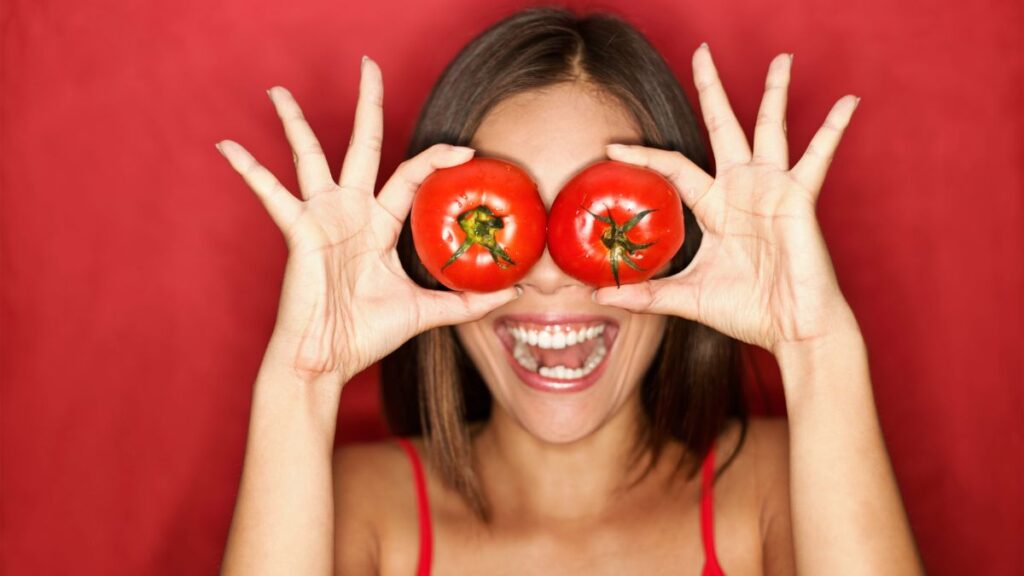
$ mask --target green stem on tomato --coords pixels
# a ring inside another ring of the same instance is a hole
[[[479,244],[488,250],[499,268],[504,269],[516,264],[494,237],[494,231],[505,227],[501,217],[496,216],[489,207],[482,205],[466,211],[458,215],[457,220],[461,228],[466,234],[465,240],[442,267],[442,271],[456,260],[475,244]]]
[[[617,287],[621,287],[618,273],[620,260],[634,270],[643,271],[630,257],[640,250],[652,246],[655,242],[639,244],[633,242],[627,238],[626,233],[642,220],[646,216],[656,210],[650,209],[641,211],[621,226],[613,219],[609,208],[605,217],[587,210],[594,218],[608,226],[603,233],[601,239],[603,244],[609,251],[609,258],[612,272]]]

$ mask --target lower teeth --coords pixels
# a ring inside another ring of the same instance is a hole
[[[562,365],[550,367],[544,366],[538,366],[537,360],[528,351],[525,343],[517,341],[514,347],[513,356],[522,367],[533,372],[537,372],[543,377],[562,380],[573,380],[587,376],[601,363],[607,351],[603,340],[599,339],[597,344],[582,366],[578,368],[568,368]]]

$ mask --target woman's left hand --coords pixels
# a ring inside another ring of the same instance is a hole
[[[815,213],[816,202],[831,160],[859,99],[850,95],[841,98],[833,107],[800,160],[790,169],[785,124],[785,113],[792,58],[782,53],[771,62],[755,129],[753,153],[730,106],[706,44],[699,47],[693,57],[694,78],[717,166],[714,179],[679,152],[638,146],[608,145],[609,158],[648,167],[662,174],[673,183],[699,222],[704,238],[690,266],[675,275],[634,284],[598,289],[594,301],[638,312],[674,315],[693,320],[737,339],[777,353],[781,345],[812,341],[856,326],[853,314],[841,292]]]

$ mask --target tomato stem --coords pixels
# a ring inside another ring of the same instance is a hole
[[[633,243],[625,234],[638,224],[642,219],[656,209],[643,210],[621,225],[616,222],[612,216],[609,208],[605,217],[587,210],[594,218],[608,226],[603,233],[601,239],[603,244],[609,251],[609,258],[612,272],[617,288],[621,286],[619,276],[619,264],[620,260],[634,270],[643,271],[644,269],[637,265],[630,257],[640,250],[653,245],[654,241],[641,244]]]
[[[488,206],[482,205],[465,211],[457,216],[457,221],[466,235],[465,240],[442,267],[441,271],[454,262],[474,244],[479,244],[488,250],[499,268],[504,269],[516,264],[494,237],[495,230],[503,229],[504,225],[501,217],[495,215]]]

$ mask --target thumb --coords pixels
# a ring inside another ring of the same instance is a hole
[[[491,292],[475,292],[463,291],[449,292],[437,290],[422,289],[420,307],[421,331],[441,326],[458,324],[477,320],[493,310],[519,297],[523,291],[517,285],[500,290]]]
[[[600,288],[594,291],[592,297],[597,304],[619,307],[632,312],[671,315],[693,320],[697,319],[698,291],[695,286],[682,280],[665,278],[630,284]]]

